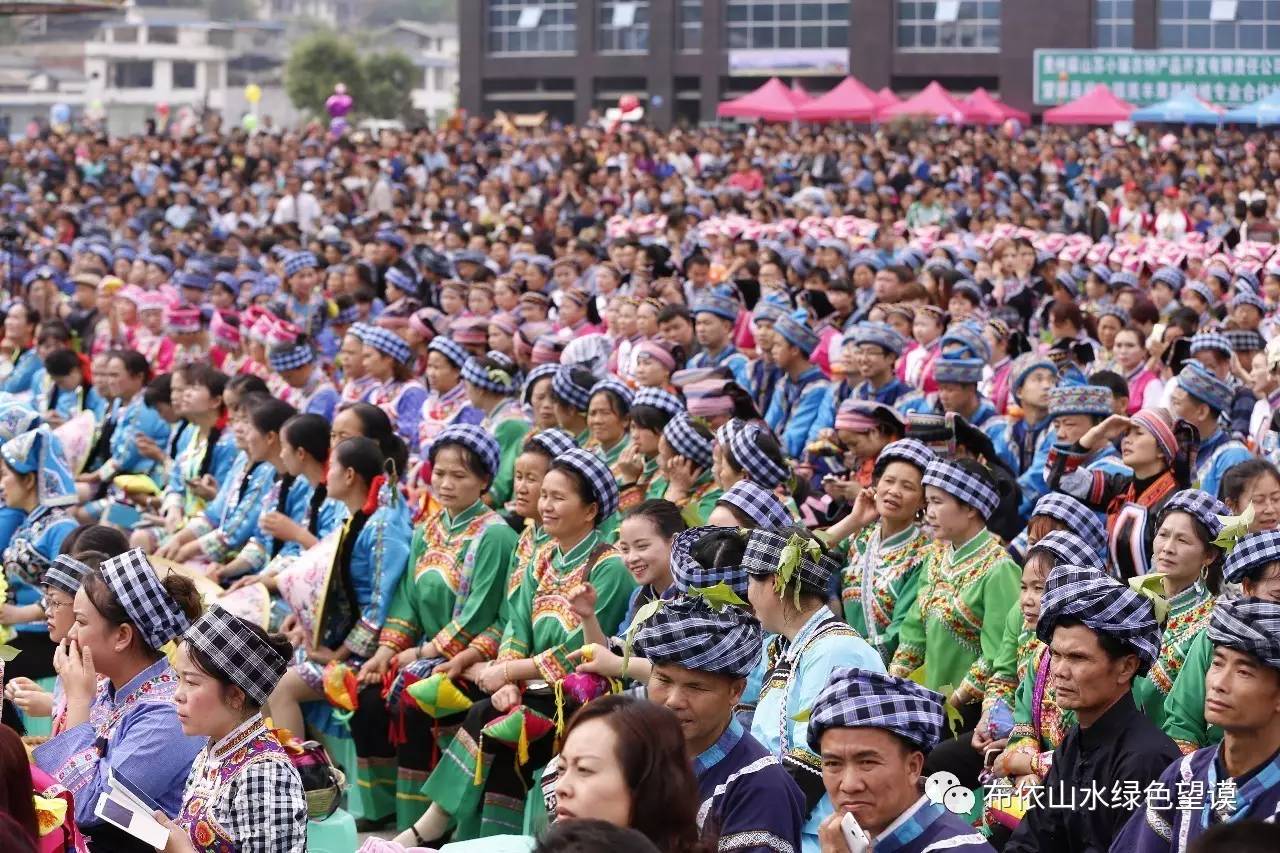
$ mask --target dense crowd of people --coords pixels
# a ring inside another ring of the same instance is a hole
[[[0,822],[18,850],[153,850],[110,806],[122,797],[152,810],[171,851],[297,851],[335,802],[337,772],[322,743],[355,742],[347,793],[375,852],[510,835],[536,836],[537,849],[761,852],[1277,850],[1280,774],[1280,139],[1228,129],[1152,133],[891,126],[876,129],[575,127],[523,129],[471,119],[412,133],[225,132],[215,118],[189,135],[52,135],[0,143],[0,270],[6,302],[0,350],[0,535],[4,572]]]

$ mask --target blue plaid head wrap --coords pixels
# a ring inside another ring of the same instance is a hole
[[[726,431],[727,446],[737,464],[748,476],[751,480],[769,489],[776,488],[789,478],[790,472],[787,467],[765,453],[757,444],[757,439],[765,432],[757,423],[744,423],[739,428]]]
[[[1152,599],[1113,578],[1101,569],[1065,565],[1057,567],[1050,572],[1042,599],[1036,634],[1043,643],[1050,644],[1058,621],[1077,620],[1093,631],[1130,643],[1140,658],[1139,675],[1145,675],[1160,654],[1161,632]]]
[[[575,472],[585,480],[599,509],[595,522],[597,527],[614,514],[618,505],[618,490],[616,480],[607,465],[596,455],[580,448],[573,448],[553,459],[552,468],[563,467]]]
[[[391,358],[398,363],[405,365],[409,364],[412,358],[412,352],[407,342],[395,333],[385,328],[374,326],[370,326],[363,330],[362,340],[364,344]]]
[[[926,754],[942,740],[946,727],[945,700],[943,696],[910,680],[870,670],[848,667],[837,667],[831,671],[826,685],[819,694],[812,708],[807,730],[808,743],[815,752],[820,752],[822,735],[831,728],[873,728],[887,731],[907,741]]]
[[[59,554],[53,561],[45,572],[43,579],[44,585],[61,591],[71,596],[75,596],[82,584],[84,577],[89,571],[89,566],[67,554]]]
[[[318,268],[318,262],[315,256],[309,251],[301,251],[290,254],[284,261],[284,272],[286,279],[290,278],[298,273],[308,269],[314,269]]]
[[[462,369],[461,374],[462,379],[480,389],[505,396],[513,396],[520,385],[519,369],[513,360],[501,352],[491,351],[486,354],[489,360],[499,366],[488,368],[478,358],[472,357],[467,360]]]
[[[736,321],[740,306],[732,288],[720,286],[703,295],[695,301],[692,312],[695,316],[701,313],[708,313],[719,317],[732,323]]]
[[[1112,273],[1110,269],[1103,264],[1098,264],[1089,268],[1089,274],[1095,277],[1105,285],[1109,285],[1112,280]]]
[[[999,496],[992,487],[960,466],[946,459],[936,458],[929,463],[922,480],[923,485],[937,488],[977,510],[984,520],[989,520],[999,503]]]
[[[1245,579],[1258,580],[1266,568],[1274,563],[1280,563],[1280,530],[1270,530],[1251,534],[1242,539],[1227,556],[1224,567],[1224,578],[1231,583],[1242,583]]]
[[[1199,489],[1185,489],[1174,494],[1161,509],[1159,521],[1163,524],[1163,520],[1170,512],[1183,512],[1200,522],[1209,533],[1209,544],[1220,535],[1224,525],[1221,517],[1231,516],[1230,509],[1218,499]]]
[[[1219,378],[1198,361],[1188,361],[1176,378],[1177,384],[1185,393],[1209,406],[1213,410],[1220,413],[1229,409],[1235,393],[1230,385]]]
[[[786,527],[773,530],[757,529],[751,532],[741,564],[748,575],[759,577],[775,576],[775,589],[781,597],[785,595],[788,587],[792,587],[797,595],[801,592],[825,598],[831,577],[843,569],[838,561],[826,553],[819,542],[811,537],[803,528]]]
[[[1130,322],[1130,314],[1124,307],[1114,303],[1108,303],[1099,307],[1097,312],[1100,320],[1103,317],[1110,316],[1115,318],[1120,322],[1122,327],[1128,326]]]
[[[43,425],[6,441],[0,448],[0,456],[9,467],[18,474],[35,474],[37,493],[40,505],[48,507],[70,506],[77,503],[75,480],[68,465],[61,442],[47,425]]]
[[[756,527],[768,528],[785,527],[792,523],[792,518],[776,495],[771,491],[749,480],[741,480],[733,485],[719,498],[718,503],[724,503],[737,509],[753,522]]]
[[[98,571],[127,614],[130,621],[151,649],[158,650],[168,642],[181,636],[190,627],[190,620],[164,589],[160,577],[141,549],[134,549],[103,562]]]
[[[879,347],[886,352],[896,356],[900,356],[906,344],[905,340],[899,332],[887,323],[867,321],[859,324],[853,329],[852,340],[856,345],[871,344]]]
[[[1181,292],[1186,292],[1188,291],[1197,295],[1205,302],[1207,306],[1212,306],[1216,300],[1215,294],[1207,285],[1199,281],[1191,281],[1181,288]]]
[[[1200,352],[1211,351],[1220,352],[1225,358],[1230,358],[1232,354],[1232,348],[1229,340],[1222,334],[1215,332],[1200,332],[1191,337],[1190,348],[1190,354],[1194,355]]]
[[[691,670],[722,675],[734,678],[746,678],[753,670],[761,655],[763,637],[760,624],[750,613],[731,605],[714,610],[704,599],[679,597],[668,601],[640,625],[634,640],[636,652],[655,665],[672,664]]]
[[[1095,385],[1058,385],[1050,390],[1049,399],[1049,415],[1053,418],[1074,415],[1084,415],[1102,419],[1111,415],[1113,395],[1109,388]]]
[[[1242,292],[1258,293],[1260,289],[1260,282],[1258,277],[1253,271],[1246,269],[1238,269],[1235,273],[1235,282],[1239,287]]]
[[[1171,266],[1165,266],[1158,269],[1152,274],[1151,279],[1152,284],[1159,282],[1167,284],[1175,291],[1179,290],[1183,285],[1185,281],[1185,275],[1179,268]]]
[[[943,354],[934,363],[934,370],[935,380],[940,383],[957,384],[969,384],[976,385],[981,381],[985,364],[983,360],[975,358],[958,358]]]
[[[1243,305],[1252,307],[1259,311],[1264,317],[1268,310],[1265,302],[1256,292],[1248,291],[1239,294],[1232,299],[1230,305],[1232,309]]]
[[[687,458],[700,468],[709,468],[713,461],[713,445],[711,439],[704,436],[695,429],[693,419],[686,413],[682,413],[672,418],[663,430],[663,436],[677,455]]]
[[[402,292],[410,295],[414,295],[418,293],[418,282],[409,274],[399,267],[393,266],[388,268],[385,276],[386,282]]]
[[[539,380],[550,377],[554,377],[560,366],[555,363],[548,363],[535,366],[525,377],[522,392],[522,398],[525,404],[531,404],[531,395],[533,388]]]
[[[1054,565],[1071,565],[1102,569],[1103,561],[1096,550],[1073,532],[1056,530],[1048,533],[1027,549],[1028,558],[1039,551],[1049,554],[1054,560]]]
[[[454,423],[448,426],[438,434],[432,443],[429,452],[429,457],[433,464],[437,454],[442,447],[453,444],[466,448],[475,454],[485,466],[491,479],[497,474],[500,460],[500,448],[495,438],[478,425]]]
[[[685,411],[686,408],[683,401],[676,395],[662,388],[652,387],[641,387],[635,391],[632,401],[632,409],[642,406],[647,406],[663,412],[672,417]]]
[[[626,415],[634,404],[634,395],[630,388],[622,381],[612,376],[601,380],[593,385],[589,393],[589,399],[594,397],[597,393],[610,392],[622,406],[622,415]]]
[[[1015,402],[1018,402],[1020,389],[1030,375],[1037,369],[1046,369],[1056,376],[1057,368],[1053,361],[1045,356],[1032,351],[1020,355],[1012,362],[1010,372],[1010,392]]]
[[[674,589],[685,595],[692,588],[709,588],[721,583],[726,584],[743,601],[747,601],[748,575],[740,563],[722,567],[706,567],[693,558],[691,552],[694,546],[706,536],[715,533],[725,533],[740,537],[744,533],[737,528],[710,526],[699,526],[682,531],[672,540],[670,563]]]
[[[554,460],[567,451],[577,447],[576,442],[570,434],[558,428],[552,428],[537,432],[528,438],[527,443],[534,444],[541,448]]]
[[[905,462],[917,468],[923,475],[927,470],[930,463],[936,458],[936,454],[925,444],[915,439],[904,438],[890,443],[883,448],[876,460],[876,468],[881,469],[890,462],[895,461]]]
[[[449,361],[459,370],[464,368],[471,355],[463,346],[450,338],[438,335],[428,344],[428,352],[437,352]]]
[[[1228,598],[1224,596],[1217,599],[1211,615],[1208,630],[1208,638],[1213,645],[1227,647],[1253,656],[1269,667],[1280,670],[1280,604],[1254,598]]]
[[[219,670],[252,701],[259,705],[264,704],[285,674],[289,662],[247,621],[216,605],[211,607],[187,629],[182,639],[189,645],[198,649],[210,658]]]
[[[308,343],[301,343],[273,348],[269,353],[268,357],[269,365],[273,371],[280,373],[302,367],[313,362],[315,358],[315,352]]]
[[[1230,329],[1221,333],[1236,354],[1258,353],[1266,348],[1266,340],[1258,331],[1245,329]]]
[[[192,288],[207,292],[212,287],[212,278],[208,275],[202,272],[188,270],[178,273],[174,278],[176,285],[181,288]]]
[[[1139,281],[1136,275],[1128,271],[1121,270],[1112,273],[1109,285],[1114,290],[1118,290],[1123,288],[1134,289],[1139,289]]]
[[[794,346],[806,356],[811,355],[818,345],[820,340],[818,335],[810,328],[807,315],[802,309],[789,314],[781,316],[775,321],[774,329],[785,341]]]
[[[942,358],[955,358],[976,359],[984,363],[989,362],[992,356],[992,350],[980,326],[965,321],[954,325],[942,336],[940,344],[943,353]],[[948,349],[948,347],[958,345],[959,349]]]
[[[573,378],[574,368],[570,365],[559,365],[552,379],[552,393],[558,400],[580,412],[586,412],[589,407],[591,388],[580,384]]]
[[[1032,518],[1043,516],[1055,519],[1065,525],[1067,529],[1083,539],[1092,547],[1096,556],[1105,555],[1108,547],[1105,527],[1097,514],[1075,498],[1060,492],[1051,492],[1039,497],[1031,513]],[[1093,565],[1093,560],[1082,565]]]

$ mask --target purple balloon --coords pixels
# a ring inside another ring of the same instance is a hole
[[[332,138],[336,139],[342,136],[348,128],[348,124],[345,118],[339,117],[333,117],[329,127],[330,134]]]
[[[326,109],[331,118],[338,119],[343,117],[352,110],[353,102],[351,96],[343,92],[332,94],[326,101]]]

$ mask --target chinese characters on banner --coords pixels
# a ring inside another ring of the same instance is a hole
[[[1280,87],[1280,54],[1259,52],[1175,51],[1105,51],[1037,49],[1034,58],[1034,96],[1036,105],[1051,106],[1065,103],[1081,96],[1100,83],[1106,83],[1118,97],[1139,105],[1165,100],[1180,91],[1191,90],[1202,98],[1226,107],[1235,107],[1252,103]]]

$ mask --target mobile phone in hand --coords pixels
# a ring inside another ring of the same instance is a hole
[[[866,853],[870,844],[870,839],[860,826],[851,812],[845,812],[841,820],[841,829],[850,853]]]

